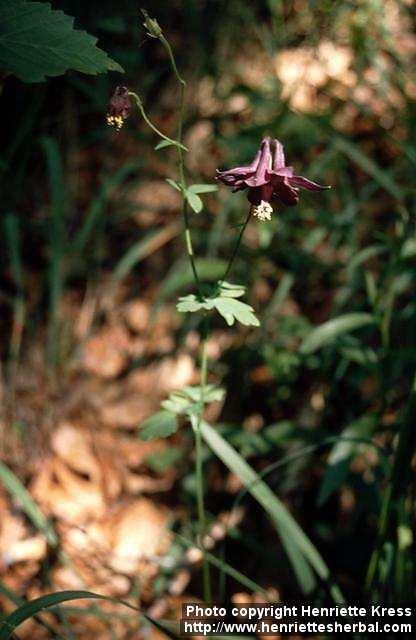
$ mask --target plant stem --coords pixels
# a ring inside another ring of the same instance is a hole
[[[235,244],[234,249],[223,277],[222,280],[226,280],[231,270],[234,261],[239,249],[244,233],[250,219],[251,215],[251,208],[250,206],[248,214],[245,221],[242,225],[237,240]]]
[[[208,325],[206,324],[204,329],[204,333],[201,344],[200,367],[200,399],[201,409],[194,427],[196,448],[195,452],[196,458],[196,481],[197,503],[199,524],[200,546],[203,547],[203,536],[206,526],[204,499],[204,488],[202,458],[202,439],[200,427],[203,417],[205,388],[207,383],[208,357],[207,353]],[[204,601],[208,603],[212,600],[211,593],[210,566],[204,554],[203,563],[203,587]]]
[[[184,162],[184,156],[182,146],[177,146],[179,165],[179,179],[182,192],[182,212],[184,223],[186,247],[192,271],[199,295],[201,295],[201,286],[195,262],[192,238],[190,227],[189,215],[187,199],[184,194],[186,189],[186,184]],[[184,81],[181,81],[180,112],[180,120],[178,132],[178,140],[181,144],[182,139],[183,117],[184,106],[185,86]]]
[[[195,262],[189,216],[188,205],[185,195],[187,185],[185,175],[184,152],[186,148],[182,145],[186,83],[179,73],[171,46],[164,36],[160,34],[159,39],[168,54],[172,69],[180,88],[180,101],[177,143],[179,179],[182,195],[182,210],[186,247],[198,294],[202,296],[202,289]],[[205,318],[201,344],[200,367],[200,400],[201,408],[197,419],[193,424],[195,436],[195,462],[197,506],[199,525],[199,535],[203,537],[206,524],[204,498],[203,465],[202,456],[202,437],[200,427],[203,418],[204,404],[204,394],[207,381],[208,360],[207,347],[207,341],[209,333],[209,327],[207,318]],[[209,603],[212,599],[211,592],[210,567],[207,559],[204,554],[203,563],[203,594],[205,602]]]
[[[138,109],[143,119],[146,123],[158,136],[174,145],[174,146],[178,146],[178,141],[180,144],[180,141],[174,140],[161,132],[151,121],[147,115],[145,111],[141,100],[137,94],[133,92],[129,91],[128,95],[132,97],[136,103]]]
[[[177,67],[174,55],[170,44],[163,34],[162,32],[159,37],[160,42],[161,42],[168,54],[169,58],[174,74],[179,82],[185,87],[186,86],[186,82],[181,76]]]
[[[189,219],[188,204],[184,194],[186,186],[184,159],[184,147],[182,143],[185,100],[186,81],[182,77],[179,72],[172,49],[167,39],[161,34],[158,38],[167,52],[172,68],[174,74],[180,86],[180,97],[179,120],[177,140],[179,144],[177,146],[179,166],[179,181],[182,191],[182,213],[184,222],[186,247],[191,266],[192,271],[199,294],[201,295],[201,285],[196,267]]]

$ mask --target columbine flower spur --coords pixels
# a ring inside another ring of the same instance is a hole
[[[107,124],[114,127],[119,131],[130,114],[132,107],[128,88],[124,86],[120,86],[115,89],[114,93],[110,99],[107,117]]]
[[[270,220],[273,209],[271,203],[274,199],[280,199],[285,205],[294,206],[299,202],[299,188],[304,188],[311,191],[321,191],[331,187],[320,185],[302,176],[294,175],[293,167],[286,166],[283,146],[280,141],[267,137],[262,140],[261,147],[250,165],[243,167],[238,167],[225,171],[217,171],[216,179],[231,188],[235,192],[248,188],[247,198],[252,205],[252,214],[262,220]]]

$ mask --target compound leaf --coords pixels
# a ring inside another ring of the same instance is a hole
[[[213,299],[207,298],[200,300],[193,294],[190,294],[186,296],[180,297],[177,306],[178,311],[183,312],[193,312],[201,310],[201,309],[208,310],[212,309],[214,306]]]
[[[226,297],[237,298],[242,296],[245,292],[245,287],[242,285],[232,284],[225,281],[220,281],[221,295],[222,297]]]
[[[220,281],[219,283],[219,292],[213,297],[207,297],[200,300],[193,294],[179,298],[177,306],[178,311],[183,312],[194,312],[202,310],[210,310],[215,308],[226,321],[229,326],[233,325],[236,320],[246,326],[259,326],[260,322],[255,315],[252,306],[235,299],[244,295],[245,289],[243,286]]]

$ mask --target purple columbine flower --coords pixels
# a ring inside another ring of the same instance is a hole
[[[294,175],[293,167],[286,166],[284,152],[282,143],[276,139],[272,140],[267,136],[262,142],[261,147],[250,165],[243,167],[238,167],[225,171],[217,171],[216,179],[229,187],[235,192],[248,188],[247,198],[252,205],[252,214],[262,220],[270,220],[273,209],[270,202],[274,199],[280,199],[285,205],[294,206],[299,202],[299,188],[304,188],[313,191],[320,191],[331,187],[320,185],[302,176]]]
[[[107,117],[107,124],[114,127],[119,131],[123,125],[125,119],[127,119],[130,114],[132,107],[128,88],[124,86],[119,86],[115,89],[114,93],[110,99]]]

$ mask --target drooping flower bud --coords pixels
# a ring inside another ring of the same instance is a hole
[[[128,88],[124,86],[118,86],[109,101],[109,105],[107,117],[107,121],[108,125],[113,126],[119,131],[130,114],[132,107]]]
[[[148,34],[152,37],[159,38],[162,34],[162,30],[159,25],[156,19],[150,17],[146,10],[142,9],[142,12],[145,18],[143,25],[147,30]]]

